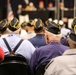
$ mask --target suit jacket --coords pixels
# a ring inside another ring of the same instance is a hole
[[[50,62],[49,64],[50,64],[49,67],[46,70],[44,75],[76,75],[76,49],[70,49],[64,52],[64,54],[62,56],[57,57]],[[52,62],[52,63],[51,62]],[[51,64],[50,63],[51,63]]]

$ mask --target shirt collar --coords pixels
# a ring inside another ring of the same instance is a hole
[[[32,34],[36,32],[27,32],[28,34]]]
[[[66,50],[63,54],[64,55],[76,55],[76,49],[70,49]]]
[[[60,44],[60,41],[56,40],[52,40],[51,42],[50,40],[50,44]]]
[[[16,36],[20,37],[19,34],[9,34],[8,37],[12,36]]]

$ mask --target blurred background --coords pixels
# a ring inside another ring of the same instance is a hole
[[[27,20],[29,19],[40,18],[44,21],[45,21],[49,18],[52,18],[54,21],[54,19],[66,21],[65,22],[69,21],[67,20],[70,19],[76,16],[76,8],[75,10],[76,7],[75,2],[76,4],[76,0],[0,0],[0,20],[5,19],[3,18],[8,18],[12,16],[14,16],[18,18],[19,19],[25,17],[25,20],[29,21]]]

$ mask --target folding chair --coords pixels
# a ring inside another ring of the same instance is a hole
[[[0,75],[30,75],[30,72],[28,64],[26,60],[23,56],[19,55],[6,55],[4,61],[3,60],[0,64]]]
[[[45,66],[49,63],[47,62],[40,64],[37,68],[35,72],[35,75],[44,75],[45,70]]]

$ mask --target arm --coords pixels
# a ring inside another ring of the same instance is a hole
[[[51,60],[49,63],[48,68],[45,68],[45,72],[44,75],[55,75],[57,71],[57,62],[55,60]],[[47,67],[47,66],[46,65],[46,67]]]
[[[4,59],[4,52],[2,48],[0,46],[0,61],[3,61]]]

